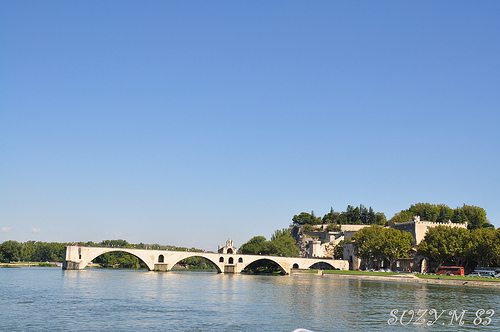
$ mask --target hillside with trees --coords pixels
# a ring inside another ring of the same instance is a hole
[[[450,220],[454,223],[468,223],[468,229],[489,228],[495,228],[486,217],[486,211],[480,207],[469,205],[464,205],[460,207],[452,208],[444,204],[417,203],[410,206],[408,209],[402,210],[394,215],[391,219],[387,220],[384,212],[375,212],[371,206],[368,208],[361,204],[357,206],[348,205],[345,211],[337,212],[331,208],[329,212],[322,217],[316,216],[313,210],[311,213],[303,212],[293,216],[292,221],[292,226],[305,226],[332,225],[389,225],[393,223],[406,222],[413,219],[414,216],[420,216],[421,221],[440,222],[447,222]],[[334,227],[330,228],[333,232]]]
[[[297,226],[312,225],[310,226],[319,225],[340,225],[345,224],[366,225],[370,225],[374,224],[379,225],[384,225],[386,222],[386,217],[384,213],[380,212],[375,212],[371,206],[368,208],[361,204],[358,208],[358,206],[347,205],[346,211],[340,212],[335,212],[332,207],[329,212],[322,217],[316,217],[314,211],[310,213],[304,212],[293,216],[292,221],[292,225]]]
[[[387,222],[390,224],[394,222],[405,222],[412,219],[415,216],[420,216],[421,220],[436,222],[448,222],[449,219],[454,223],[468,223],[468,229],[491,228],[495,227],[486,219],[486,211],[481,207],[466,205],[453,209],[443,204],[418,203],[413,205],[412,205],[407,209],[396,214]]]

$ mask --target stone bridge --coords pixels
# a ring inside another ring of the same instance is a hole
[[[302,258],[256,255],[250,255],[227,253],[213,253],[182,251],[157,250],[107,247],[93,247],[67,246],[65,249],[64,259],[62,268],[66,270],[79,270],[83,269],[95,258],[105,253],[112,252],[123,252],[134,255],[146,264],[149,270],[160,271],[169,271],[177,263],[189,257],[202,257],[213,263],[216,267],[219,273],[239,273],[245,269],[250,264],[260,261],[269,261],[273,262],[286,274],[290,274],[292,269],[308,269],[318,263],[320,263],[330,269],[348,270],[350,264],[345,260],[341,260],[314,258]]]

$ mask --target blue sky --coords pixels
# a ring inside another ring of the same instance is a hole
[[[218,1],[147,2],[115,1],[66,2],[2,1],[0,9],[0,240],[69,242],[123,238],[132,243],[158,243],[214,250],[230,236],[238,247],[255,235],[270,236],[274,230],[289,226],[292,215],[313,210],[320,217],[331,209],[343,212],[348,204],[370,206],[389,217],[417,202],[442,203],[453,208],[465,204],[483,207],[495,228],[500,226],[499,186],[500,116],[500,3],[492,1],[472,2],[453,1],[427,2],[254,1],[250,2]]]

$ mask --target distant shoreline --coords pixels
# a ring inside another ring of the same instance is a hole
[[[500,281],[491,280],[493,281],[466,280],[448,279],[427,278],[417,277],[412,274],[396,274],[388,276],[363,275],[353,274],[343,274],[337,273],[333,274],[321,273],[316,274],[306,273],[295,273],[291,276],[304,275],[309,275],[327,278],[346,279],[369,280],[381,281],[400,282],[413,283],[428,284],[451,285],[451,286],[484,287],[500,289]]]

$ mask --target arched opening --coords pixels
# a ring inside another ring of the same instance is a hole
[[[309,267],[309,269],[327,270],[338,270],[330,264],[325,262],[318,262]]]
[[[420,265],[420,273],[427,273],[428,269],[428,260],[424,258],[424,259],[421,260]]]
[[[299,265],[296,263],[294,263],[292,268],[295,269],[299,269]]]
[[[233,264],[234,262],[232,257],[230,257],[228,261],[228,264]]]
[[[159,255],[158,260],[159,263],[164,263],[164,256],[163,255]]]
[[[118,251],[112,251],[104,253],[98,256],[91,260],[91,263],[97,264],[102,268],[120,268],[143,269],[149,269],[145,262],[140,259],[139,257],[124,251]]]
[[[242,273],[257,274],[270,274],[274,275],[276,274],[280,274],[284,275],[286,272],[280,265],[273,261],[268,259],[260,259],[253,262],[246,266]]]
[[[243,259],[241,256],[238,260],[238,263],[243,263]]]
[[[233,254],[233,250],[230,248],[227,249],[227,254]]]
[[[171,271],[190,271],[195,272],[199,271],[206,272],[216,272],[220,273],[221,272],[214,262],[204,257],[196,256],[190,256],[192,257],[185,258],[179,261],[172,267]]]
[[[224,262],[224,258],[222,257],[220,257],[219,260],[219,262],[223,263]]]

